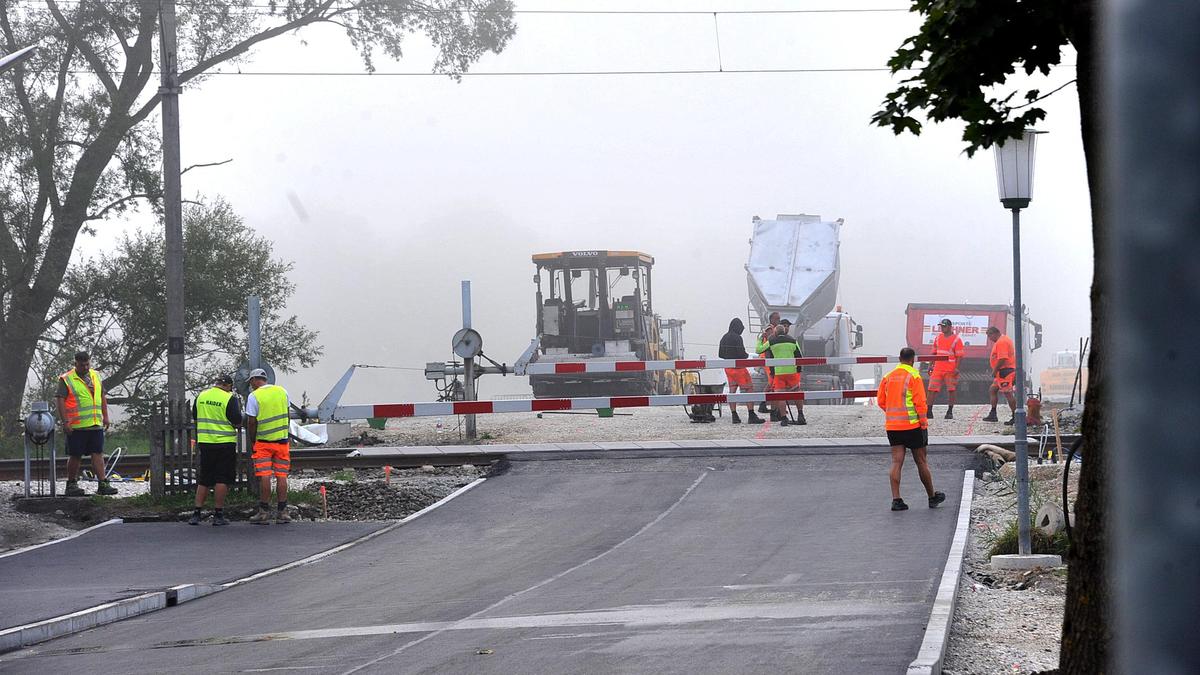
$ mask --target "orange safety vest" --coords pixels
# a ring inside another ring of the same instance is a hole
[[[73,429],[79,429],[103,426],[102,404],[103,400],[102,384],[96,370],[89,370],[91,389],[78,374],[74,368],[60,376],[66,385],[67,395],[64,400],[64,407],[68,425]]]
[[[994,344],[990,356],[990,365],[993,370],[998,370],[1004,368],[1015,368],[1015,347],[1012,339],[1006,335],[1001,335]]]
[[[953,334],[948,337],[939,332],[935,337],[933,343],[933,355],[948,355],[952,358],[947,361],[933,361],[933,372],[950,372],[958,370],[958,362],[964,357],[965,347],[959,335]]]
[[[927,408],[927,400],[922,379],[918,371],[912,366],[902,363],[883,378],[877,393],[877,404],[885,413],[885,430],[897,431],[928,427],[928,421],[925,415]]]

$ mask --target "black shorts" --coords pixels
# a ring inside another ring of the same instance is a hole
[[[85,429],[77,429],[66,435],[66,444],[68,456],[81,457],[85,455],[104,454],[104,431],[102,427],[94,427]]]
[[[928,429],[920,428],[904,430],[899,431],[889,430],[886,432],[889,443],[893,447],[898,446],[902,446],[907,449],[913,450],[926,447],[928,443]]]
[[[232,485],[235,481],[236,473],[236,443],[211,444],[207,443],[197,443],[197,448],[200,453],[200,467],[198,484],[211,488],[218,484]]]

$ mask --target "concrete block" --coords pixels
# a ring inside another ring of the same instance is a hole
[[[328,437],[327,443],[335,443],[343,440],[347,438],[352,434],[351,429],[351,424],[347,422],[332,422],[326,424],[326,429]]]
[[[1047,568],[1058,567],[1062,565],[1061,557],[1057,555],[1041,554],[1020,555],[1015,554],[991,556],[991,565],[994,569],[1011,570],[1027,570],[1035,568]]]

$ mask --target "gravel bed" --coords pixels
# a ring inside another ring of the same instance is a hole
[[[23,482],[0,482],[0,552],[7,551],[37,544],[67,536],[80,529],[80,525],[65,517],[49,519],[36,515],[23,513],[15,510],[13,498],[24,495]]]
[[[471,465],[448,468],[426,467],[422,469],[394,470],[386,483],[381,469],[355,470],[353,480],[332,480],[322,477],[310,477],[299,479],[305,482],[302,488],[313,491],[325,487],[329,518],[335,520],[361,521],[368,520],[395,520],[404,518],[439,501],[458,489],[483,476],[484,472]]]
[[[808,425],[783,427],[778,424],[749,425],[745,423],[745,409],[738,407],[744,423],[733,425],[727,408],[713,423],[691,423],[682,407],[665,407],[617,409],[612,418],[601,418],[593,412],[509,413],[477,416],[479,444],[504,444],[670,440],[699,440],[878,437],[883,435],[883,413],[876,405],[809,405],[804,408]],[[365,445],[439,445],[467,443],[461,425],[461,418],[452,416],[443,418],[426,417],[389,419],[384,431],[369,429],[365,423],[355,425],[352,436],[339,444],[343,447],[357,447]],[[956,405],[954,420],[941,419],[946,406],[938,405],[930,429],[932,435],[990,435],[1012,433],[1012,427],[979,421],[989,410],[985,405]]]
[[[1001,470],[1002,481],[976,481],[971,520],[971,531],[943,671],[948,675],[1004,673],[1026,674],[1055,669],[1058,665],[1066,584],[1066,567],[1026,572],[993,571],[988,553],[990,534],[1000,531],[1015,517],[1015,500],[1007,481],[1011,479],[1014,467],[1008,463]],[[1030,465],[1031,489],[1046,501],[1061,502],[1061,465]],[[1078,466],[1073,464],[1069,497],[1073,503],[1077,484]],[[1030,504],[1040,503],[1034,497]]]

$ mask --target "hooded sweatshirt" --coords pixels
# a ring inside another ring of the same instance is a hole
[[[744,330],[744,326],[740,319],[735,317],[731,320],[728,332],[720,339],[718,357],[722,359],[747,359],[748,355],[745,349],[742,334]]]

